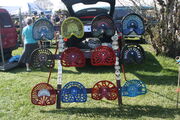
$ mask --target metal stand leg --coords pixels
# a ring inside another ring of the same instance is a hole
[[[57,109],[61,109],[61,85],[57,85],[57,96],[56,107]]]
[[[116,60],[114,68],[115,68],[115,70],[116,82],[118,90],[118,105],[121,106],[122,104],[122,100],[121,89],[121,85],[120,70],[119,60],[118,51],[119,47],[118,42],[118,37],[117,32],[112,38],[113,44],[112,42],[112,47],[115,52],[116,56]]]
[[[122,104],[122,97],[121,92],[122,94],[121,89],[121,85],[120,80],[117,80],[118,93],[118,105],[121,106]]]
[[[62,81],[62,69],[61,60],[58,60],[58,71],[57,86],[57,99],[56,108],[59,109],[61,108],[61,95]],[[60,36],[59,43],[58,47],[59,45],[59,54],[63,52],[64,48],[63,50],[64,46],[64,44],[62,36]]]
[[[177,101],[176,108],[178,108],[179,100],[179,96],[180,90],[179,85],[180,87],[180,65],[179,68],[179,72],[178,79],[177,92]]]

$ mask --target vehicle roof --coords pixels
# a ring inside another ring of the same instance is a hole
[[[105,2],[111,3],[115,3],[115,0],[62,0],[63,3],[68,4],[68,3],[73,5],[74,4],[78,3],[91,4],[95,4],[100,1]]]
[[[2,8],[0,8],[0,12],[7,12],[8,14],[8,11],[6,9]]]

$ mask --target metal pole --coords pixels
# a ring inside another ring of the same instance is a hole
[[[23,44],[21,34],[22,36],[22,27],[23,29],[22,23],[22,19],[21,8],[19,8],[19,23],[20,27],[19,25],[20,29],[19,37],[21,44]]]
[[[180,83],[180,65],[179,67],[179,73],[178,78],[177,91],[177,103],[176,108],[178,108],[179,99],[180,87],[179,89]]]
[[[57,85],[57,99],[56,108],[59,109],[61,108],[61,93],[62,83],[62,79],[61,81],[62,77],[62,67],[61,62],[62,61],[58,60],[58,72]]]
[[[1,25],[0,28],[0,44],[1,56],[3,65],[2,66],[4,70],[5,62],[4,56],[3,45],[2,38],[1,29]]]
[[[118,90],[118,105],[121,106],[122,104],[122,97],[121,92],[122,94],[121,89],[121,85],[120,70],[119,60],[118,51],[119,47],[118,42],[118,37],[117,32],[112,38],[113,44],[112,42],[112,47],[116,54],[116,58],[115,67],[114,65],[115,70],[116,82]]]
[[[58,71],[57,86],[57,99],[56,108],[59,109],[61,108],[61,95],[62,81],[62,68],[61,61],[59,58],[58,63]],[[64,46],[64,44],[62,36],[60,34],[59,45],[59,54],[63,52]]]

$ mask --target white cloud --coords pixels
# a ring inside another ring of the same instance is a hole
[[[0,6],[23,6],[29,2],[33,2],[35,0],[0,0]]]

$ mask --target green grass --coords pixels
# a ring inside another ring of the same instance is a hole
[[[119,108],[117,104],[117,100],[113,101],[109,101],[105,99],[98,101],[92,100],[89,94],[88,99],[86,103],[62,103],[62,109],[57,110],[55,105],[49,106],[44,107],[36,106],[31,103],[30,96],[33,86],[41,82],[46,82],[48,77],[48,72],[46,70],[40,71],[25,72],[25,68],[16,68],[10,71],[6,72],[0,72],[0,120],[64,120],[68,119],[69,120],[82,120],[86,119],[95,120],[93,119],[100,120],[108,119],[106,120],[127,119],[175,119],[180,120],[180,109],[176,109],[176,94],[175,90],[177,84],[178,66],[173,59],[161,56],[155,56],[151,46],[147,45],[143,46],[146,51],[146,60],[144,64],[138,65],[126,65],[125,70],[126,68],[127,78],[128,80],[133,79],[139,79],[145,82],[148,89],[148,94],[132,98],[123,97],[123,105]],[[70,81],[77,81],[81,82],[84,86],[88,88],[92,87],[97,82],[101,80],[109,80],[115,83],[114,71],[113,67],[92,67],[88,67],[82,68],[77,69],[73,67],[71,68],[63,68],[63,85]],[[53,71],[50,83],[56,88],[57,70],[57,64]],[[23,48],[21,48],[13,52],[14,55],[21,54]],[[122,78],[122,86],[125,82],[123,76]]]

